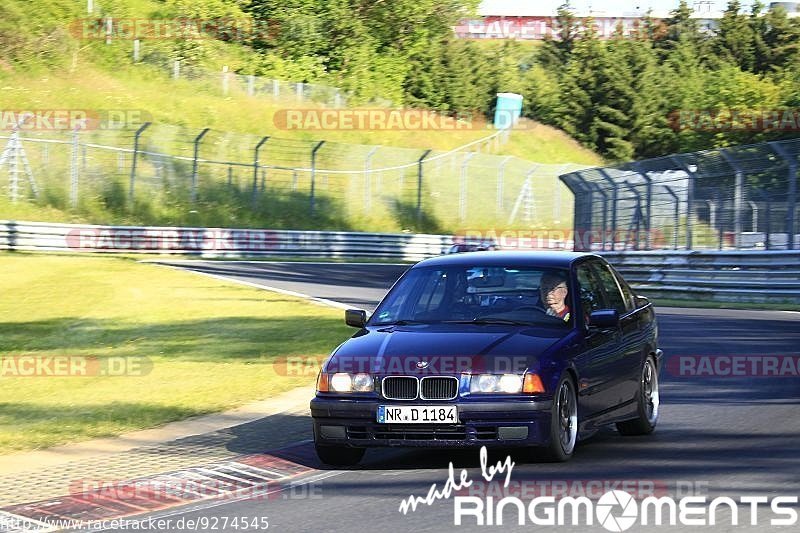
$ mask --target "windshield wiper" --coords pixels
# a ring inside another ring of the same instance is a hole
[[[412,320],[396,320],[398,321],[386,322],[382,322],[374,324],[376,326],[402,326],[413,325],[427,324],[431,323],[426,321]]]
[[[468,324],[478,324],[480,325],[491,324],[523,325],[526,326],[532,325],[531,322],[514,320],[501,318],[481,317],[483,318],[475,318],[471,320],[458,320],[444,321],[441,323]]]

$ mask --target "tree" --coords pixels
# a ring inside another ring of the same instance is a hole
[[[767,50],[767,55],[762,66],[762,72],[770,72],[778,70],[797,68],[800,57],[800,18],[790,19],[782,5],[778,5],[770,9],[764,17],[764,27],[763,40]]]
[[[704,40],[701,34],[697,20],[693,18],[693,11],[685,0],[681,0],[678,7],[670,13],[670,17],[664,20],[664,29],[660,36],[654,40],[657,49],[662,50],[666,53],[678,46],[679,43],[689,43],[699,49]]]
[[[594,20],[590,17],[584,21],[584,27],[569,56],[562,81],[563,106],[560,110],[559,126],[586,146],[596,147],[598,138],[597,125],[594,106],[598,100],[599,89],[601,80],[599,74],[604,63],[605,46],[599,40]]]
[[[570,5],[567,3],[560,6],[557,11],[557,15],[554,20],[553,31],[553,35],[545,35],[539,58],[540,63],[546,68],[559,68],[564,66],[567,62],[581,33],[580,22],[575,15]]]
[[[739,0],[730,0],[720,22],[717,33],[713,40],[713,49],[719,58],[730,61],[737,65],[742,69],[753,71],[755,64],[754,34],[749,17],[741,12],[741,4]]]
[[[760,0],[756,0],[753,4],[749,21],[753,37],[753,53],[754,57],[753,61],[752,70],[759,73],[764,72],[769,69],[770,55],[769,47],[766,42],[766,38],[769,28],[769,24],[768,20],[763,14],[765,6]]]

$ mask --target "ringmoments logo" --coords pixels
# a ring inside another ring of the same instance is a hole
[[[626,531],[636,524],[661,526],[666,525],[704,526],[722,524],[737,526],[744,522],[743,515],[749,511],[749,525],[792,526],[798,523],[798,512],[792,507],[798,504],[798,496],[781,496],[770,498],[763,496],[742,496],[737,499],[724,496],[709,499],[705,496],[690,496],[678,499],[669,496],[657,497],[648,497],[638,502],[630,493],[620,490],[612,490],[602,495],[596,502],[586,497],[565,497],[560,499],[550,496],[538,497],[526,502],[516,497],[506,497],[496,501],[491,496],[484,499],[458,496],[454,498],[454,525],[471,524],[479,526],[501,525],[505,523],[530,524],[538,526],[591,526],[597,524],[612,532]]]
[[[410,496],[402,500],[398,510],[403,514],[416,511],[424,505],[429,506],[440,500],[453,498],[454,525],[494,526],[508,524],[543,526],[592,526],[597,524],[609,531],[618,533],[628,530],[636,524],[661,526],[666,525],[703,526],[720,524],[737,526],[744,521],[744,515],[749,513],[749,526],[796,526],[798,521],[798,496],[776,496],[744,495],[736,499],[726,496],[711,498],[705,495],[692,495],[679,497],[653,495],[638,499],[626,490],[614,489],[607,491],[595,500],[585,496],[568,496],[557,498],[552,494],[523,499],[517,496],[506,496],[498,498],[493,496],[461,495],[476,483],[481,483],[480,479],[473,480],[465,468],[457,475],[450,461],[447,480],[440,489],[437,483],[432,484],[426,496]],[[515,465],[510,456],[492,466],[488,466],[488,454],[485,446],[480,449],[481,478],[491,484],[496,476],[503,475],[503,488],[508,489],[511,483],[511,474]]]

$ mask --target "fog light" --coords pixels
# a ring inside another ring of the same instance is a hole
[[[528,427],[523,426],[521,427],[498,427],[498,438],[501,440],[520,440],[528,438]]]
[[[346,428],[343,426],[339,426],[322,425],[320,428],[320,436],[327,439],[346,439]]]

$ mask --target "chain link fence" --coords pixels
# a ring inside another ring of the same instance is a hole
[[[577,250],[725,249],[800,249],[800,235],[798,229],[797,178],[800,139],[787,140],[673,155],[609,167],[580,170],[559,176],[573,193],[575,202],[574,221]]]
[[[0,136],[5,160],[0,161],[3,193],[13,201],[30,201],[78,212],[86,219],[109,223],[104,213],[115,212],[114,223],[201,225],[225,227],[255,227],[266,222],[275,227],[302,229],[351,229],[373,231],[411,230],[440,233],[503,228],[568,228],[572,217],[572,202],[567,190],[557,177],[580,166],[536,164],[515,157],[495,155],[510,133],[503,130],[448,152],[332,142],[308,141],[188,129],[163,125],[144,125],[137,130],[53,131],[21,131]]]
[[[170,63],[154,64],[176,80],[189,80],[197,87],[207,92],[223,96],[236,95],[246,95],[252,97],[261,97],[284,102],[320,104],[330,108],[345,108],[355,103],[380,107],[391,107],[395,104],[388,99],[375,97],[370,99],[357,98],[350,92],[340,88],[322,84],[288,81],[253,75],[238,74],[224,69],[219,73],[196,67],[181,66],[181,61],[175,59]]]

